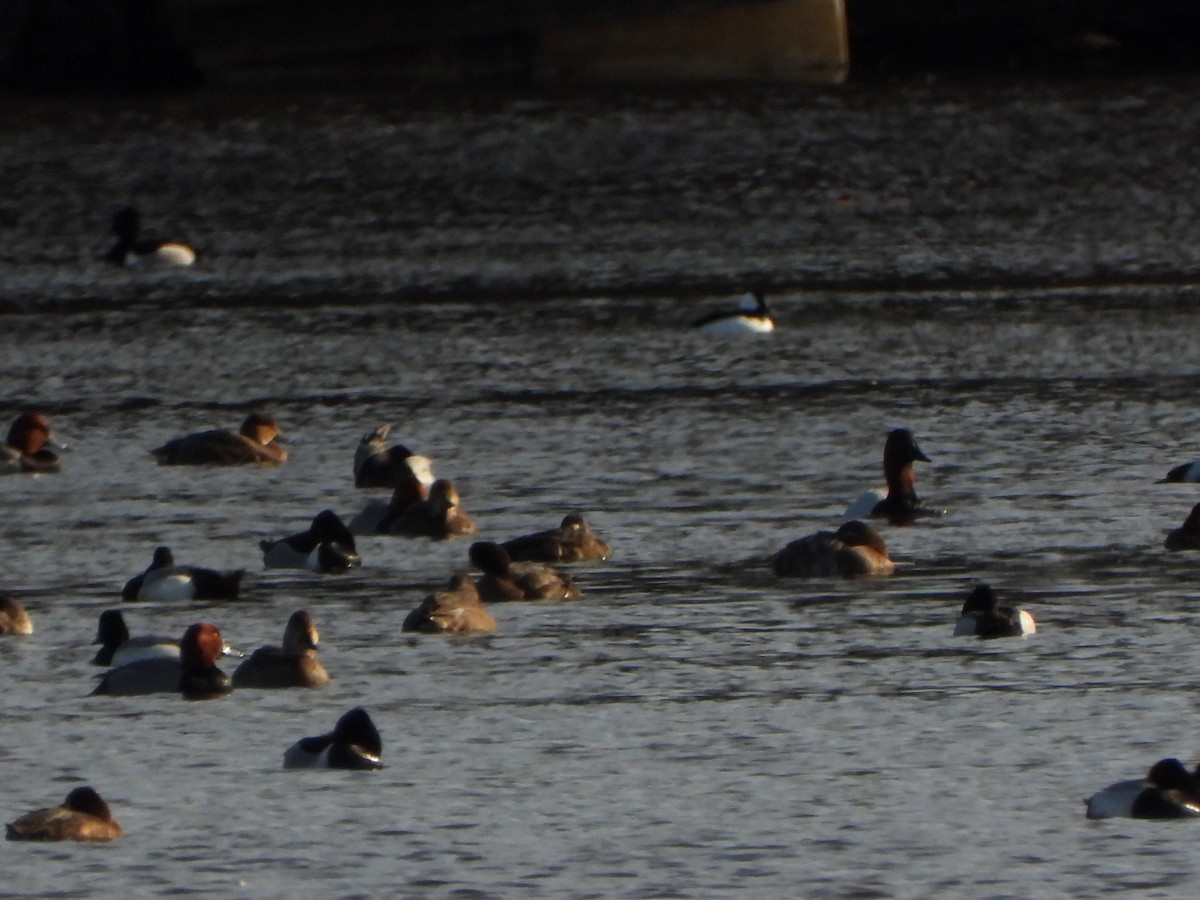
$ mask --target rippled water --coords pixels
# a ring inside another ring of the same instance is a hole
[[[128,836],[105,848],[6,845],[3,895],[86,896],[97,890],[284,896],[845,896],[1187,894],[1196,874],[1188,825],[1084,820],[1081,797],[1168,754],[1196,761],[1190,672],[1194,558],[1160,549],[1196,499],[1195,488],[1152,483],[1196,451],[1200,332],[1195,326],[1197,229],[1178,179],[1196,150],[1176,118],[1194,105],[1188,80],[1175,84],[865,87],[454,100],[375,95],[198,97],[136,105],[15,104],[0,156],[10,187],[0,204],[14,234],[1,251],[0,373],[5,410],[40,404],[73,449],[60,476],[4,479],[4,585],[26,597],[37,633],[0,642],[6,689],[0,716],[5,822],[87,780],[110,801]],[[456,484],[489,539],[545,528],[577,508],[614,547],[612,562],[576,567],[581,603],[500,605],[497,635],[468,641],[400,635],[402,617],[466,560],[467,543],[364,539],[362,571],[327,579],[262,569],[257,540],[296,532],[324,506],[350,516],[371,494],[353,489],[349,463],[360,435],[384,420]],[[242,649],[277,641],[293,609],[313,611],[333,684],[316,691],[244,691],[208,704],[165,698],[89,698],[94,621],[163,542],[184,562],[250,570],[240,603],[125,606],[134,632],[173,632],[208,618]],[[789,539],[835,524],[846,502],[878,481],[883,436],[895,424],[911,427],[934,462],[918,470],[921,495],[951,512],[943,521],[884,530],[899,572],[886,581],[776,580],[764,561]],[[252,407],[277,414],[292,458],[276,471],[157,468],[145,451],[177,433],[236,422]],[[95,261],[111,209],[129,197],[202,250],[195,270],[167,275],[111,271]],[[283,749],[362,703],[383,732],[385,769],[375,774],[282,772]],[[776,335],[739,343],[706,341],[683,326],[754,278],[768,284],[781,324]],[[950,637],[959,605],[976,578],[1033,610],[1042,629],[1030,640],[983,643]]]

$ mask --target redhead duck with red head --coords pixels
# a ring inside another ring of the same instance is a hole
[[[287,453],[277,440],[281,431],[274,417],[263,413],[253,413],[245,418],[237,433],[227,429],[217,429],[195,433],[172,439],[151,451],[161,465],[204,465],[225,466],[246,465],[275,466],[287,460]]]
[[[122,836],[122,829],[113,817],[107,804],[91,786],[81,786],[72,790],[60,806],[35,810],[6,825],[6,836],[8,840],[21,841],[59,841],[104,842]]]
[[[886,493],[876,490],[868,491],[848,507],[844,514],[846,518],[885,518],[893,525],[911,524],[918,518],[944,516],[946,511],[927,506],[920,501],[914,489],[915,479],[914,462],[931,462],[918,445],[910,430],[898,427],[890,432],[885,443],[883,465],[887,487]]]
[[[218,627],[210,623],[194,623],[187,629],[180,641],[180,655],[178,659],[163,658],[138,660],[112,669],[102,675],[93,695],[131,696],[159,693],[179,693],[186,699],[196,700],[217,698],[231,692],[230,679],[215,665],[225,648],[225,642]]]
[[[21,474],[55,473],[59,471],[58,453],[65,449],[63,445],[56,443],[52,438],[51,429],[48,419],[43,413],[35,411],[24,411],[14,420],[8,432],[3,454],[0,458],[0,474]]]

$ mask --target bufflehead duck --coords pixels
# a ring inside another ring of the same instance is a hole
[[[462,509],[458,492],[452,481],[440,479],[433,483],[427,499],[420,500],[410,505],[397,515],[393,516],[390,511],[378,525],[379,532],[408,537],[425,537],[436,540],[474,533],[478,529],[469,515]]]
[[[0,474],[36,473],[53,473],[59,471],[59,462],[57,454],[66,448],[52,439],[50,425],[45,415],[36,411],[25,411],[20,414],[11,425],[7,435],[3,453],[0,457]]]
[[[864,517],[885,518],[893,525],[910,524],[918,517],[943,516],[946,511],[925,506],[917,496],[914,489],[915,475],[913,465],[915,461],[928,462],[932,461],[921,451],[909,429],[897,428],[890,432],[885,443],[883,465],[887,486],[886,495],[876,490],[867,492],[848,507],[844,514],[845,518],[855,519]]]
[[[220,630],[214,624],[201,622],[191,625],[180,640],[180,655],[178,659],[163,658],[139,660],[111,669],[102,675],[92,695],[132,696],[159,693],[181,693],[185,699],[193,700],[217,698],[231,692],[230,679],[215,665],[225,646]]]
[[[61,806],[35,810],[6,825],[6,836],[8,840],[48,841],[62,841],[67,840],[87,842],[109,841],[122,835],[122,829],[114,819],[108,806],[95,790],[88,785],[72,789]]]
[[[401,629],[405,632],[464,634],[494,632],[497,626],[494,618],[484,605],[474,582],[467,573],[456,573],[445,588],[434,592],[425,598],[405,619]]]
[[[315,516],[307,530],[276,541],[262,540],[259,545],[264,555],[264,566],[268,568],[302,568],[321,573],[331,573],[340,572],[361,564],[353,534],[333,511],[327,509]]]
[[[133,207],[128,207],[115,214],[113,225],[113,230],[118,240],[105,257],[108,262],[124,267],[185,267],[194,264],[196,255],[193,249],[181,243],[149,240],[139,240],[140,215]]]
[[[597,537],[580,514],[572,513],[564,517],[559,527],[515,538],[501,544],[512,561],[522,561],[556,563],[605,560],[610,558],[611,550],[605,542]]]
[[[200,567],[175,565],[172,552],[168,547],[160,546],[155,551],[150,566],[141,574],[129,580],[122,589],[122,599],[129,601],[137,600],[141,601],[164,602],[193,599],[210,599],[214,600],[237,599],[245,570],[219,571]]]
[[[269,688],[316,687],[328,683],[330,678],[317,657],[316,649],[319,642],[319,633],[310,614],[305,611],[297,611],[291,615],[286,625],[281,646],[264,646],[256,650],[238,666],[233,675],[233,687],[238,688]]]
[[[565,600],[581,598],[581,592],[570,577],[544,564],[528,562],[512,562],[502,546],[493,542],[476,542],[469,548],[469,557],[472,563],[485,573],[477,580],[476,585],[481,598],[486,602],[496,602],[516,600]]]
[[[763,294],[759,291],[753,291],[746,294],[740,299],[736,311],[723,311],[707,314],[694,322],[693,326],[707,336],[723,336],[752,333],[759,334],[774,332],[775,326]]]
[[[1200,504],[1196,504],[1193,508],[1181,526],[1169,532],[1163,546],[1169,551],[1192,550],[1200,550]]]
[[[7,595],[0,595],[0,636],[17,634],[26,635],[34,633],[32,621],[27,611],[17,598]]]
[[[287,460],[287,451],[276,441],[281,431],[274,417],[259,413],[254,413],[246,417],[237,433],[226,429],[216,429],[175,438],[151,451],[161,465],[239,465],[254,464],[273,467]]]
[[[1200,817],[1200,771],[1189,773],[1179,759],[1167,758],[1155,763],[1145,778],[1117,782],[1085,799],[1087,817],[1093,819],[1116,817],[1127,817],[1145,819],[1169,819]]]
[[[975,587],[964,603],[954,631],[955,636],[972,635],[984,639],[1021,636],[1034,634],[1037,630],[1034,618],[1028,611],[1012,606],[1001,606],[991,587],[984,583]]]
[[[888,556],[886,545],[877,530],[857,519],[843,524],[837,531],[821,531],[790,543],[771,558],[771,566],[777,576],[826,576],[889,575],[893,573],[895,566]]]
[[[323,768],[371,770],[380,768],[382,749],[381,738],[371,718],[363,708],[356,707],[339,718],[333,731],[323,735],[304,738],[298,741],[284,753],[283,768]]]

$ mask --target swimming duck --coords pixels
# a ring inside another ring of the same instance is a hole
[[[166,602],[189,599],[209,599],[214,600],[237,599],[245,570],[220,571],[192,566],[176,566],[172,552],[168,547],[160,546],[155,550],[151,564],[143,573],[129,580],[122,589],[122,598],[127,601],[138,600],[143,601]]]
[[[397,454],[388,457],[389,475],[394,489],[390,500],[372,499],[367,502],[363,510],[349,522],[350,531],[358,535],[372,535],[387,532],[387,526],[415,504],[428,498],[431,486],[435,483],[431,460],[424,456],[416,455],[403,456]]]
[[[1154,764],[1144,779],[1117,782],[1085,799],[1087,818],[1094,819],[1117,817],[1127,817],[1145,819],[1174,819],[1200,816],[1200,769],[1190,774],[1178,759],[1168,757]]]
[[[759,334],[774,332],[775,326],[763,294],[756,290],[746,294],[741,298],[735,311],[721,311],[708,314],[695,321],[692,325],[702,333],[709,336],[724,336],[753,333]]]
[[[34,633],[32,621],[25,608],[17,598],[7,595],[0,595],[0,636],[19,634],[26,635]]]
[[[100,681],[91,695],[131,696],[158,693],[181,693],[186,700],[213,699],[227,694],[231,690],[230,679],[215,665],[225,645],[221,632],[214,624],[201,622],[194,624],[187,629],[180,641],[180,655],[178,659],[164,658],[143,659],[113,668],[100,676]]]
[[[356,707],[339,718],[333,731],[323,735],[304,738],[297,742],[285,752],[283,764],[284,768],[323,768],[371,770],[380,768],[382,749],[381,738],[371,718],[363,708]]]
[[[61,806],[35,810],[6,825],[7,840],[50,841],[71,840],[89,842],[108,841],[123,835],[122,829],[114,819],[108,806],[95,790],[88,785],[72,789]]]
[[[1195,483],[1200,482],[1200,459],[1189,463],[1185,463],[1174,467],[1167,473],[1165,477],[1155,482],[1160,484],[1165,483]]]
[[[476,583],[479,595],[486,602],[497,602],[515,600],[555,600],[578,599],[582,594],[570,577],[544,564],[527,562],[512,562],[502,545],[492,542],[476,542],[469,548],[469,558],[484,574]]]
[[[402,631],[409,632],[463,634],[494,632],[497,626],[495,619],[482,603],[477,587],[467,573],[457,573],[450,580],[446,587],[429,595],[404,620]]]
[[[942,516],[946,511],[923,505],[914,491],[915,475],[913,465],[914,461],[930,462],[929,458],[922,452],[909,429],[897,428],[890,432],[885,443],[883,465],[888,489],[885,495],[876,490],[865,493],[846,510],[844,517],[854,519],[865,517],[887,518],[892,525],[911,524],[917,517]]]
[[[316,687],[328,683],[330,679],[324,667],[317,658],[316,649],[319,642],[319,634],[311,615],[305,611],[297,611],[291,615],[286,625],[281,646],[266,646],[258,648],[235,669],[232,682],[235,688],[267,688]]]
[[[469,515],[462,510],[459,495],[453,483],[445,479],[439,479],[433,483],[427,499],[417,501],[393,517],[391,510],[378,525],[379,532],[408,537],[427,537],[434,540],[475,533],[476,525]]]
[[[353,534],[333,511],[328,509],[319,513],[312,521],[307,530],[276,541],[262,540],[260,544],[266,568],[302,568],[321,573],[340,572],[361,564]]]
[[[1193,508],[1181,526],[1169,532],[1164,543],[1164,548],[1171,551],[1192,550],[1200,550],[1200,504],[1196,504]]]
[[[113,224],[113,230],[118,240],[105,257],[108,262],[125,267],[185,267],[194,264],[196,255],[193,249],[181,243],[149,240],[139,240],[140,214],[131,207],[127,207],[116,214]]]
[[[841,525],[836,532],[823,530],[790,543],[771,557],[772,570],[779,576],[826,576],[891,575],[896,567],[888,556],[886,545],[876,529],[856,519]]]
[[[385,423],[363,436],[356,450],[354,460],[355,488],[383,488],[396,489],[407,485],[414,476],[427,488],[433,483],[432,462],[426,457],[413,454],[405,445],[395,444],[389,447],[386,442],[392,427],[390,423]]]
[[[580,514],[571,512],[563,518],[559,527],[515,538],[501,544],[512,560],[519,561],[558,563],[605,560],[610,558],[611,550],[605,542],[596,536]]]
[[[142,635],[131,637],[121,609],[104,610],[99,617],[97,633],[94,643],[101,645],[91,662],[96,665],[117,667],[143,659],[165,658],[178,659],[180,652],[178,640],[170,637]],[[222,656],[240,657],[243,655],[225,644],[222,649]]]
[[[3,453],[0,457],[0,474],[36,473],[54,473],[59,471],[59,461],[56,453],[66,449],[52,439],[50,426],[46,415],[35,411],[24,411],[14,420],[8,432]]]
[[[1026,610],[1011,606],[1001,606],[991,587],[984,583],[975,587],[965,602],[954,630],[954,636],[972,635],[984,639],[1020,636],[1034,634],[1037,630],[1034,617]]]
[[[254,413],[246,417],[237,433],[226,429],[215,429],[175,438],[151,451],[161,465],[219,465],[226,466],[254,464],[264,466],[275,466],[287,460],[287,452],[276,440],[281,430],[273,416],[259,413]]]

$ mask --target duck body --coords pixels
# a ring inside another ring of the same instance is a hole
[[[299,610],[289,618],[283,637],[282,646],[265,646],[257,649],[237,667],[231,681],[235,688],[264,688],[316,687],[329,683],[329,676],[317,657],[316,651],[319,640],[319,634],[310,614]]]
[[[226,695],[231,689],[230,679],[215,665],[226,647],[218,627],[209,623],[196,623],[187,629],[180,641],[180,655],[178,659],[162,658],[143,659],[113,668],[102,675],[92,695],[132,696],[160,693],[178,693],[188,700],[210,699]]]
[[[382,533],[415,538],[422,536],[436,541],[474,533],[477,529],[475,522],[462,508],[458,492],[451,480],[439,479],[431,486],[428,498],[414,502],[395,515],[389,514],[377,526]]]
[[[158,547],[155,552],[152,562],[143,573],[129,580],[122,589],[122,599],[129,601],[171,602],[196,599],[223,600],[236,599],[240,591],[240,583],[245,574],[245,570],[233,570],[221,571],[199,567],[175,565],[172,552],[166,547]]]
[[[222,429],[215,429],[174,438],[151,452],[160,465],[202,465],[225,466],[247,465],[276,466],[287,460],[287,452],[276,440],[279,434],[278,424],[272,416],[254,412],[244,420],[238,432]]]
[[[775,331],[775,324],[762,292],[755,291],[746,294],[741,298],[736,311],[720,311],[707,314],[694,322],[692,326],[706,336],[715,337],[723,337],[747,334],[765,334]]]
[[[92,788],[84,786],[73,789],[60,806],[36,810],[25,815],[5,827],[7,840],[104,842],[122,836],[122,829],[114,819],[108,806]]]
[[[1185,463],[1174,467],[1164,477],[1156,483],[1200,483],[1200,459],[1189,463]]]
[[[490,633],[496,630],[496,621],[484,605],[474,582],[467,573],[456,573],[444,589],[433,592],[405,618],[402,628],[404,632],[462,634]]]
[[[1113,783],[1085,800],[1087,818],[1094,819],[1121,817],[1147,819],[1169,819],[1192,818],[1200,816],[1200,773],[1188,771],[1178,759],[1168,758],[1154,764],[1144,779],[1129,780]]]
[[[581,598],[582,593],[569,576],[545,564],[512,561],[502,546],[493,542],[476,542],[469,550],[470,561],[484,572],[475,582],[480,598],[486,603],[519,600],[569,600]]]
[[[844,516],[851,519],[868,518],[883,518],[893,525],[911,524],[919,518],[944,516],[945,510],[929,507],[921,502],[914,489],[915,481],[914,461],[930,462],[929,458],[923,453],[908,429],[898,428],[889,433],[884,450],[884,471],[887,484],[886,493],[875,490],[866,492],[846,509]]]
[[[7,595],[0,595],[0,636],[11,635],[28,635],[33,633],[33,625],[32,620],[25,608],[17,598]]]
[[[331,510],[324,510],[315,517],[307,530],[276,541],[260,541],[265,568],[299,568],[326,574],[343,571],[362,564],[357,550],[354,535],[341,519]]]
[[[178,642],[175,638],[142,635],[135,638],[131,636],[121,611],[113,609],[102,612],[99,618],[95,643],[101,645],[91,662],[95,665],[118,666],[144,659],[178,659],[180,650]]]
[[[362,707],[356,707],[339,718],[333,731],[326,734],[300,739],[284,753],[283,768],[322,768],[364,770],[380,769],[382,748],[380,735],[370,717]]]
[[[580,514],[572,513],[564,517],[559,527],[515,538],[501,544],[512,561],[523,562],[566,563],[608,560],[611,556],[609,545],[596,536]]]
[[[954,630],[954,636],[974,636],[985,639],[1026,636],[1037,632],[1035,618],[1027,610],[1001,604],[989,585],[977,585],[965,602]]]
[[[844,524],[836,531],[821,531],[790,543],[771,558],[771,566],[776,575],[788,577],[852,576],[866,575],[887,576],[894,572],[895,566],[888,556],[886,545],[877,531],[865,523],[855,520]]]
[[[58,454],[65,448],[53,440],[50,426],[46,415],[35,411],[27,411],[20,414],[11,425],[6,437],[6,442],[0,456],[0,474],[41,474],[57,473],[60,469]]]
[[[114,219],[113,228],[117,241],[104,257],[109,263],[127,268],[167,268],[186,267],[192,265],[196,258],[195,251],[184,243],[140,239],[140,215],[130,206],[118,212]]]

